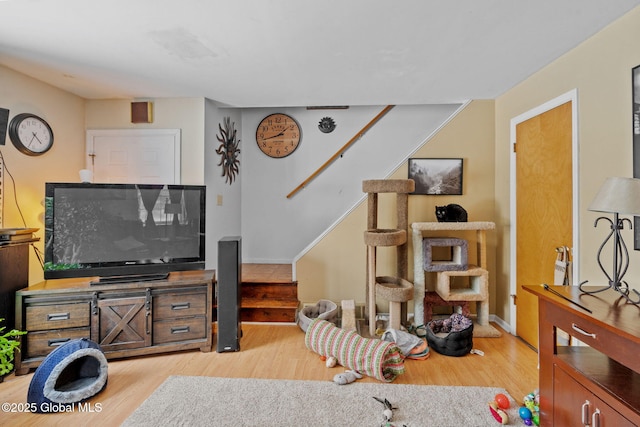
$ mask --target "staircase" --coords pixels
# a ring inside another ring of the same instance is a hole
[[[241,305],[241,321],[246,322],[295,322],[295,317],[299,304],[297,296],[297,282],[292,280],[291,265],[281,264],[242,264]],[[215,318],[217,304],[214,308],[214,316]]]

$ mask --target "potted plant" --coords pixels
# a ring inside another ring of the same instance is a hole
[[[20,342],[18,337],[27,333],[26,331],[21,331],[14,329],[4,333],[6,327],[2,326],[0,329],[0,383],[4,377],[4,376],[12,372],[14,368],[13,362],[16,349],[19,351]],[[0,318],[0,322],[5,320]]]

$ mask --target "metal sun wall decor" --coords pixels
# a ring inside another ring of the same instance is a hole
[[[235,128],[235,122],[231,123],[230,117],[224,117],[223,124],[219,124],[219,128],[220,134],[216,137],[221,144],[215,152],[221,156],[218,166],[222,166],[222,172],[221,176],[225,177],[225,182],[228,182],[230,186],[239,172],[239,166],[240,162],[238,158],[240,151],[239,147],[240,140],[237,140],[237,131]]]
[[[320,120],[318,127],[321,132],[326,133],[331,133],[336,127],[335,121],[330,117],[325,117]]]

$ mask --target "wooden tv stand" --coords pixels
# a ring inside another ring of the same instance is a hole
[[[39,365],[49,352],[65,342],[78,338],[87,338],[99,344],[108,359],[145,355],[191,349],[199,349],[204,352],[212,351],[212,298],[215,271],[172,272],[167,279],[161,280],[99,285],[90,285],[91,278],[46,280],[16,292],[16,328],[29,332],[22,337],[21,351],[16,353],[16,375],[23,375]]]
[[[617,292],[609,290],[596,294],[584,294],[575,286],[555,286],[551,287],[566,297],[587,308],[591,313],[545,290],[540,286],[523,286],[524,289],[538,296],[539,301],[540,415],[540,426],[567,426],[586,425],[595,427],[640,425],[640,307],[626,304]],[[586,345],[561,346],[557,344],[556,330],[562,330]]]

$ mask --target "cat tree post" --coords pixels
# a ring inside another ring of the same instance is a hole
[[[414,180],[364,180],[363,185],[363,191],[368,193],[368,210],[367,229],[364,234],[364,239],[367,246],[366,303],[365,310],[369,324],[370,335],[375,335],[376,304],[376,295],[389,300],[390,314],[390,328],[399,329],[401,324],[407,321],[407,303],[413,296],[413,284],[407,281],[408,277],[408,243],[407,239],[408,227],[408,194],[414,191],[415,185]],[[377,224],[378,206],[378,193],[396,193],[397,227],[393,229],[379,229]],[[397,255],[396,266],[396,277],[376,277],[376,263],[377,259],[376,250],[377,246],[395,246]]]

